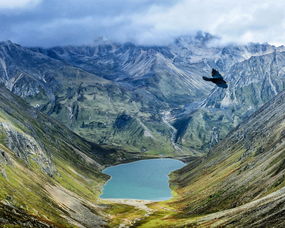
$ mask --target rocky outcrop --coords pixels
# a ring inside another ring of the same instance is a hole
[[[50,222],[42,220],[38,217],[32,216],[26,213],[25,211],[18,208],[7,205],[1,204],[0,202],[0,226],[7,227],[25,227],[30,228],[34,227],[41,228],[53,228],[58,227]]]
[[[17,131],[12,125],[8,123],[2,122],[0,125],[0,131],[5,139],[4,145],[6,145],[15,155],[15,156],[29,164],[31,158],[45,173],[51,176],[55,174],[56,170],[53,163],[51,161],[50,153],[47,152],[43,146],[41,147],[36,140],[32,137],[22,132]],[[3,152],[2,157],[4,158],[3,162],[7,162],[8,160],[6,157],[5,152]]]

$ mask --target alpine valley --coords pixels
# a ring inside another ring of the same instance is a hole
[[[285,149],[284,145],[285,81],[285,47],[259,43],[214,45],[218,38],[208,33],[200,32],[193,36],[181,36],[168,46],[142,46],[131,43],[116,43],[100,38],[90,45],[45,48],[39,47],[23,47],[8,40],[0,43],[0,227],[124,227],[234,227],[284,227],[285,199]],[[108,177],[100,171],[105,167],[129,161],[160,157],[170,157],[183,160],[188,163],[185,167],[171,174],[170,182],[174,197],[170,200],[143,205],[102,200],[99,196]],[[212,68],[218,69],[229,85],[227,89],[219,88],[203,80],[201,76],[210,76]]]

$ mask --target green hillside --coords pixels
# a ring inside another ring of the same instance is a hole
[[[283,221],[285,197],[285,179],[284,160],[285,156],[284,141],[284,127],[285,93],[283,92],[267,103],[233,131],[223,140],[213,148],[207,156],[201,159],[197,159],[171,175],[171,184],[175,194],[175,198],[167,202],[154,204],[151,206],[156,212],[149,217],[141,221],[136,226],[141,227],[261,227],[284,227],[284,219]]]
[[[135,155],[128,155],[112,148],[104,148],[83,139],[53,119],[31,107],[25,101],[10,93],[5,87],[0,87],[0,184],[0,199],[1,215],[0,226],[9,227],[24,227],[34,223],[33,227],[49,227],[45,224],[52,224],[57,227],[67,227],[80,224],[90,228],[99,225],[106,225],[107,217],[103,211],[103,207],[99,206],[98,199],[102,186],[108,177],[100,172],[106,164],[115,163],[121,160],[133,159]]]

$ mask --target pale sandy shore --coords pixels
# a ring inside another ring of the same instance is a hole
[[[157,202],[155,201],[149,200],[145,200],[129,199],[118,199],[108,198],[106,199],[100,199],[104,201],[108,201],[110,202],[124,204],[136,207],[137,208],[144,210],[148,212],[152,211],[152,209],[151,209],[146,205],[150,203]]]

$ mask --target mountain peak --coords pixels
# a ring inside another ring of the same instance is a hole
[[[175,41],[176,44],[181,43],[179,44],[184,43],[198,45],[205,45],[211,41],[215,40],[213,39],[217,39],[219,38],[211,34],[206,32],[198,31],[196,34],[192,35],[185,35],[178,37]]]
[[[5,40],[7,41],[3,41],[0,43],[9,44],[10,45],[14,43],[10,40]]]
[[[10,46],[14,44],[12,41],[8,40],[4,41],[2,41],[0,42],[0,46]]]
[[[22,47],[20,45],[15,43],[10,40],[5,40],[7,41],[0,41],[0,47],[4,47],[9,48],[7,49],[18,47]]]
[[[214,39],[215,39],[219,38],[207,32],[200,31],[198,32],[197,32],[194,38],[196,38],[194,39],[203,43],[206,43]]]
[[[107,38],[102,36],[99,36],[101,37],[97,37],[96,40],[95,38],[92,44],[95,46],[106,45],[108,45],[114,43]]]

